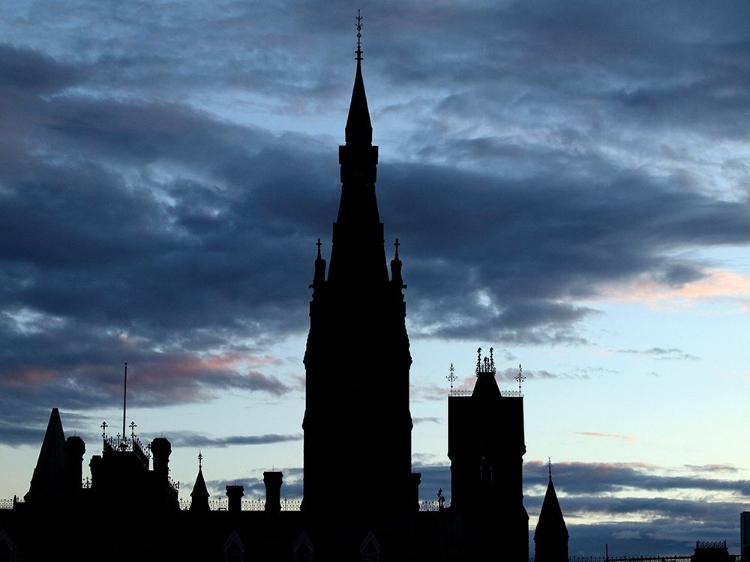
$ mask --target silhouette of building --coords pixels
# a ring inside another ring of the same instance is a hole
[[[242,511],[243,486],[227,486],[228,510],[212,511],[200,456],[189,509],[180,509],[177,486],[169,479],[170,441],[157,437],[146,447],[140,443],[131,424],[131,436],[108,437],[103,423],[103,454],[91,457],[91,485],[81,486],[84,443],[78,436],[65,439],[58,409],[53,409],[26,500],[15,504],[12,510],[0,510],[0,560],[44,560],[54,558],[86,560],[181,560],[286,561],[425,560],[529,562],[529,519],[523,504],[522,467],[525,450],[522,394],[500,392],[492,352],[485,358],[478,352],[475,387],[470,394],[450,392],[448,453],[451,463],[451,504],[429,512],[418,509],[420,475],[411,470],[412,421],[409,406],[409,370],[412,361],[405,321],[404,283],[397,239],[389,273],[375,189],[378,147],[372,145],[372,129],[362,73],[362,52],[358,41],[356,73],[343,144],[339,149],[342,188],[329,265],[322,257],[320,240],[314,265],[309,333],[304,361],[307,375],[304,421],[304,493],[300,511],[281,510],[282,473],[265,471],[266,501],[261,511]],[[547,552],[546,562],[567,551],[567,533],[551,480],[535,540],[538,553]],[[366,501],[375,489],[384,491],[382,499]]]
[[[568,544],[569,536],[567,528],[554,486],[552,478],[551,462],[549,468],[549,479],[547,488],[534,535],[535,549],[535,562],[566,562],[568,558]]]
[[[310,307],[310,327],[304,360],[306,371],[306,408],[304,418],[304,492],[303,509],[314,512],[337,511],[353,497],[365,497],[377,488],[389,490],[389,501],[360,503],[359,507],[368,511],[407,514],[417,510],[419,475],[411,473],[411,442],[412,420],[409,408],[409,371],[412,362],[405,322],[404,287],[397,245],[389,279],[384,244],[384,226],[380,219],[375,190],[378,147],[372,145],[372,129],[361,68],[362,52],[358,46],[355,79],[345,131],[345,145],[339,147],[341,195],[337,219],[333,226],[333,241],[328,272],[318,246]],[[357,467],[351,471],[341,467]]]
[[[489,357],[481,358],[481,347],[478,351],[475,386],[471,395],[450,395],[448,399],[448,456],[451,462],[451,509],[475,519],[496,521],[499,526],[491,531],[502,542],[504,550],[511,559],[528,560],[529,549],[528,545],[529,519],[523,503],[522,480],[522,461],[526,450],[524,435],[523,398],[519,392],[515,396],[502,394],[495,379],[496,371],[492,348]]]

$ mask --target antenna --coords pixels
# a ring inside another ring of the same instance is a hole
[[[123,415],[122,428],[123,441],[125,440],[126,422],[126,414],[127,392],[127,361],[124,365],[124,380],[123,403]]]
[[[360,10],[358,8],[358,13],[356,18],[357,22],[357,49],[356,53],[357,55],[356,60],[360,63],[362,60],[361,37],[362,37],[361,33],[362,27],[362,18]]]

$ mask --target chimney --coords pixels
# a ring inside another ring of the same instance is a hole
[[[171,443],[166,438],[160,437],[154,439],[151,444],[151,451],[153,455],[153,471],[158,474],[165,480],[167,479],[169,472],[169,458],[171,454]]]
[[[75,493],[81,490],[82,483],[82,468],[83,456],[85,452],[85,443],[79,436],[70,436],[65,443],[66,460],[65,471],[65,485],[68,492]]]
[[[264,481],[266,488],[266,496],[265,511],[277,513],[281,511],[280,494],[280,490],[282,483],[282,472],[278,471],[274,471],[272,472],[264,472]]]
[[[237,513],[241,512],[241,499],[244,495],[244,487],[241,485],[227,485],[226,488],[226,492],[228,499],[228,511],[231,513]]]

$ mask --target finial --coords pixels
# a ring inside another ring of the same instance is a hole
[[[130,422],[129,426],[131,429],[131,438],[134,442],[135,437],[134,430],[137,426],[137,424],[133,421]]]
[[[321,249],[322,243],[320,238],[319,237],[316,244],[317,246],[317,258],[320,259],[321,259]]]
[[[454,381],[458,378],[455,374],[454,366],[452,362],[449,369],[449,373],[446,377],[450,384],[450,391],[452,394],[453,390],[453,385]]]
[[[482,350],[480,346],[477,351],[478,354],[476,371],[477,377],[481,374],[490,374],[494,376],[496,373],[496,369],[494,361],[494,349],[490,347],[490,352],[489,357],[485,357],[482,361],[481,352]]]
[[[518,381],[519,394],[520,393],[521,393],[522,386],[522,382],[527,379],[526,378],[523,374],[521,364],[519,364],[519,370],[518,375],[517,375],[513,378]]]
[[[551,458],[548,458],[548,470],[549,478],[550,482],[552,480],[551,473]]]
[[[100,426],[101,427],[103,431],[102,436],[103,439],[106,439],[106,429],[108,426],[109,425],[105,422],[104,420]]]
[[[199,470],[202,470],[202,462],[203,456],[201,451],[199,448],[199,453],[198,457],[199,463]]]
[[[362,18],[360,10],[358,8],[358,14],[356,18],[357,22],[357,49],[356,53],[357,55],[356,60],[360,63],[362,60],[361,37],[362,37],[361,33],[362,27]]]
[[[400,243],[398,238],[396,238],[395,241],[394,245],[395,247],[395,259],[398,260],[399,258],[399,249]]]

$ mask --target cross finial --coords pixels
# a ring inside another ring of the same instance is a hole
[[[395,259],[398,260],[399,258],[399,249],[400,243],[398,238],[396,238],[395,241],[394,245],[395,247]]]
[[[356,18],[357,22],[357,49],[356,53],[357,55],[356,60],[361,62],[362,58],[361,40],[362,20],[361,12],[358,8],[358,13]]]
[[[131,439],[133,439],[133,441],[135,437],[134,430],[137,426],[134,421],[130,421],[132,422],[128,425],[131,429]]]
[[[201,450],[199,450],[198,461],[199,459],[199,470],[202,470],[202,462],[203,456]]]
[[[523,374],[521,364],[519,364],[519,370],[518,375],[517,375],[513,378],[518,381],[519,393],[521,392],[522,386],[522,382],[527,379],[526,378]]]
[[[321,249],[322,243],[320,238],[318,238],[316,245],[317,247],[318,257],[320,260],[321,254]]]
[[[106,429],[108,426],[109,425],[105,422],[104,420],[100,426],[101,427],[103,431],[102,436],[104,438],[106,438]]]
[[[477,374],[480,372],[481,368],[481,353],[482,349],[480,346],[477,350],[477,366],[476,370]]]
[[[548,458],[548,471],[549,479],[551,482],[551,458]]]
[[[453,363],[451,363],[449,371],[449,373],[446,377],[450,384],[450,388],[451,394],[453,391],[453,385],[454,381],[456,381],[458,377],[455,375],[455,371]]]

